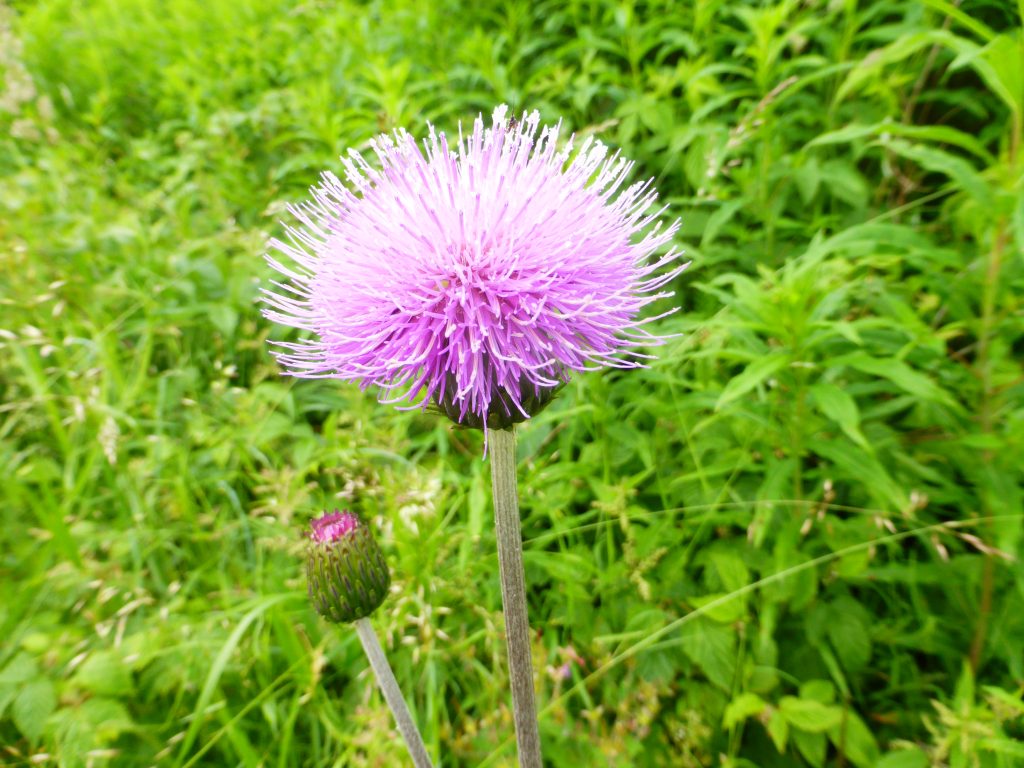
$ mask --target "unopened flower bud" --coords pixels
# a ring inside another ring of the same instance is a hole
[[[334,510],[312,521],[307,552],[307,571],[309,596],[318,613],[333,622],[348,623],[368,616],[383,603],[390,585],[390,573],[383,555],[368,526],[359,516],[351,512]]]

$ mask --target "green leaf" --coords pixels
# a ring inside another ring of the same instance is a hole
[[[959,147],[971,153],[988,165],[995,161],[992,153],[976,137],[948,126],[906,124],[889,121],[884,121],[870,125],[855,123],[834,131],[821,134],[807,143],[806,148],[850,143],[859,139],[871,139],[882,137],[896,136],[928,141]]]
[[[720,229],[728,223],[743,206],[747,201],[742,198],[725,203],[710,215],[704,228],[701,243],[701,248],[707,248],[713,243]]]
[[[863,176],[852,162],[837,159],[825,162],[822,166],[822,176],[823,182],[829,189],[835,197],[856,208],[862,208],[867,205],[870,195],[870,191],[867,183]]]
[[[1006,738],[993,737],[979,739],[977,743],[977,749],[1011,757],[1024,759],[1024,743]]]
[[[12,685],[8,684],[6,685],[0,685],[0,719],[1,721],[8,707],[15,697],[17,693],[17,689]]]
[[[835,699],[835,687],[833,683],[827,680],[809,680],[800,685],[800,699],[819,701],[824,704],[831,704]]]
[[[972,165],[962,158],[940,149],[919,144],[913,144],[900,140],[891,140],[883,143],[886,148],[918,164],[924,169],[946,175],[981,206],[988,207],[993,203],[992,189],[984,178]]]
[[[104,695],[115,696],[128,695],[132,690],[133,686],[130,672],[127,666],[116,652],[108,650],[100,650],[89,655],[77,670],[71,681],[94,693]]]
[[[905,489],[893,479],[884,466],[874,455],[870,454],[850,441],[815,439],[808,441],[808,447],[816,454],[834,463],[848,479],[885,503],[901,509],[907,505],[907,495]]]
[[[993,30],[979,20],[970,16],[959,8],[946,0],[921,0],[925,4],[954,20],[980,37],[989,41],[995,34]]]
[[[134,723],[125,706],[118,701],[106,698],[93,698],[83,704],[79,709],[78,714],[82,721],[88,723],[97,741],[101,743],[110,743],[116,740],[120,734],[135,727]]]
[[[24,651],[21,651],[9,661],[0,674],[0,685],[21,683],[38,676],[39,672],[38,665],[33,657]]]
[[[852,69],[835,94],[835,102],[838,103],[862,86],[876,81],[880,70],[891,65],[899,63],[925,49],[937,45],[943,46],[958,53],[977,48],[973,42],[961,38],[946,30],[940,29],[931,29],[899,36],[893,43],[871,52]]]
[[[805,145],[806,148],[838,144],[846,144],[859,139],[877,136],[884,123],[871,125],[858,123],[853,123],[839,129],[820,134]]]
[[[737,591],[749,585],[750,579],[749,570],[745,561],[740,555],[733,551],[716,547],[708,553],[708,559],[713,565],[726,590],[730,592]]]
[[[782,352],[775,352],[766,356],[756,359],[747,366],[744,371],[730,380],[720,395],[714,409],[719,410],[759,385],[786,366],[789,361],[789,354]]]
[[[1014,234],[1014,238],[1018,252],[1024,258],[1024,194],[1018,194],[1016,203],[1012,212],[1012,226]]]
[[[735,673],[736,658],[735,641],[735,634],[731,627],[722,626],[703,618],[685,627],[681,643],[684,652],[701,670],[710,681],[720,688],[727,691],[731,689]]]
[[[784,696],[779,703],[779,710],[790,725],[799,730],[811,733],[821,733],[838,725],[842,718],[842,709],[837,706],[824,704],[815,700],[798,698],[791,696]]]
[[[723,727],[728,730],[734,729],[736,725],[751,717],[761,713],[767,705],[761,697],[753,693],[745,692],[732,700],[726,708],[723,718]]]
[[[829,738],[837,749],[843,754],[858,768],[872,768],[878,758],[878,748],[877,743],[871,731],[857,714],[851,710],[846,710],[841,724],[829,730]]]
[[[789,725],[785,718],[778,710],[774,710],[769,719],[766,728],[776,748],[781,755],[785,752],[789,736]]]
[[[912,369],[904,362],[895,358],[875,358],[863,352],[858,352],[838,357],[832,360],[833,365],[846,365],[862,372],[887,379],[903,390],[925,400],[951,405],[956,405],[950,396],[925,375]]]
[[[1015,696],[1002,689],[995,686],[983,686],[983,690],[986,696],[998,702],[998,704],[1016,712],[1018,716],[1024,715],[1024,701],[1019,694]]]
[[[926,754],[916,747],[915,748],[905,749],[895,752],[891,752],[883,756],[875,763],[874,768],[929,768],[930,762]]]
[[[1019,120],[1024,112],[1024,36],[1020,28],[998,35],[982,48],[972,45],[959,48],[960,55],[949,65],[952,72],[965,66],[973,68],[986,84],[1012,110]]]
[[[53,684],[48,678],[39,678],[26,684],[17,695],[14,701],[12,709],[12,718],[19,731],[31,742],[35,744],[45,727],[46,721],[53,712],[56,706],[56,696]]]
[[[554,582],[567,584],[575,583],[582,579],[586,580],[591,578],[594,572],[592,560],[576,553],[564,552],[557,553],[534,550],[523,552],[524,566],[542,571]]]
[[[826,628],[827,634],[841,664],[848,673],[854,674],[863,670],[870,660],[872,653],[872,643],[859,611],[853,610],[848,604],[858,605],[852,600],[837,600],[830,608],[830,619]]]
[[[795,729],[792,733],[792,738],[797,750],[813,768],[824,768],[828,741],[824,733],[814,733]]]
[[[870,446],[860,430],[860,413],[855,401],[848,393],[834,384],[826,383],[819,383],[812,386],[810,390],[816,406],[826,416],[835,422],[849,437],[866,450],[870,450]]]
[[[695,596],[690,600],[696,608],[702,609],[703,615],[716,622],[723,624],[730,624],[741,619],[745,616],[747,603],[745,596],[729,598],[732,593],[714,592]]]
[[[954,692],[953,702],[956,709],[962,711],[971,707],[975,701],[975,682],[973,673],[970,665],[965,662],[962,665],[961,673],[958,679]]]
[[[802,201],[806,205],[812,202],[819,189],[822,179],[822,173],[820,165],[816,157],[812,154],[804,163],[793,171],[793,179],[796,185]]]
[[[261,598],[241,619],[219,651],[207,673],[204,683],[194,707],[196,712],[205,713],[212,697],[233,653],[251,624],[270,608],[293,597],[288,594],[277,594]],[[195,717],[191,722],[179,749],[179,756],[188,755],[204,721],[204,717]]]

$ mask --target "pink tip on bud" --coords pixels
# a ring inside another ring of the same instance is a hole
[[[332,512],[325,512],[321,517],[311,520],[310,540],[321,543],[328,543],[337,542],[351,533],[359,527],[360,519],[353,512],[336,510]]]

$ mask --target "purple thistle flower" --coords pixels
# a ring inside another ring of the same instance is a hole
[[[383,402],[438,403],[455,421],[472,426],[506,427],[535,413],[573,372],[600,366],[633,368],[650,358],[640,348],[665,341],[643,327],[654,318],[638,320],[641,308],[672,293],[660,290],[683,269],[675,249],[658,258],[653,255],[673,238],[679,221],[663,228],[651,180],[624,186],[633,164],[589,137],[574,153],[571,140],[558,147],[560,125],[540,128],[538,112],[509,122],[505,105],[496,109],[489,130],[478,116],[468,137],[461,134],[455,148],[431,127],[422,149],[404,129],[371,141],[379,168],[351,149],[345,162],[347,186],[328,171],[307,202],[290,208],[300,225],[287,228],[290,244],[274,239],[270,247],[287,258],[267,261],[288,280],[265,292],[268,319],[314,333],[312,340],[279,344],[278,358],[289,374],[302,377],[333,377],[381,387]]]

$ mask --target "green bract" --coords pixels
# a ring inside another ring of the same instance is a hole
[[[452,396],[456,383],[454,377],[449,375],[444,396],[434,397],[433,401],[438,411],[446,416],[458,426],[473,429],[507,429],[532,417],[544,410],[564,387],[565,382],[559,382],[556,386],[537,388],[530,386],[527,381],[521,382],[521,390],[518,407],[505,390],[495,386],[489,407],[486,425],[480,415],[470,411],[462,414],[460,405]]]

